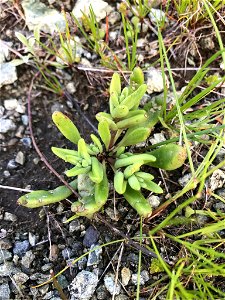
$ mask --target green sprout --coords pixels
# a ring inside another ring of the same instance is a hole
[[[146,91],[147,87],[144,81],[144,75],[140,68],[135,68],[130,77],[130,81],[129,85],[121,89],[121,83],[119,74],[115,72],[112,78],[109,89],[110,96],[109,101],[109,113],[101,112],[97,113],[96,118],[98,121],[98,129],[99,137],[93,134],[90,135],[92,142],[88,145],[80,135],[77,128],[67,116],[60,112],[54,112],[52,117],[53,121],[62,134],[70,141],[76,145],[76,150],[52,147],[53,153],[60,158],[74,166],[65,172],[67,177],[72,177],[73,181],[69,183],[73,189],[77,190],[80,196],[78,200],[72,204],[71,210],[76,214],[73,218],[83,216],[90,218],[103,207],[108,198],[109,192],[109,180],[113,183],[114,188],[116,192],[124,197],[128,202],[138,213],[141,217],[147,217],[151,215],[152,209],[148,201],[144,196],[143,191],[146,190],[155,193],[163,193],[162,188],[158,184],[154,182],[154,176],[149,173],[149,166],[166,170],[173,170],[182,166],[186,158],[186,151],[182,146],[171,143],[160,147],[152,151],[135,152],[133,149],[138,149],[137,144],[146,141],[150,134],[152,129],[162,115],[162,111],[161,106],[147,105],[143,109],[139,107],[140,102]],[[62,186],[50,191],[35,191],[27,194],[19,198],[18,203],[24,206],[31,208],[47,205],[60,201],[70,196],[72,192],[67,186]]]

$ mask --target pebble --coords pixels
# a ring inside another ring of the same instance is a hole
[[[216,189],[224,187],[225,183],[225,173],[221,170],[219,169],[213,172],[211,177],[210,178],[209,183],[211,191],[215,191]]]
[[[0,297],[1,297],[0,299],[5,300],[10,299],[10,289],[8,283],[3,283],[5,284],[1,284],[0,287]]]
[[[104,285],[100,285],[96,290],[97,298],[99,300],[104,300],[108,298],[108,292],[105,287]]]
[[[16,109],[16,113],[17,112],[21,114],[24,114],[26,110],[26,108],[23,104],[19,103],[18,104]]]
[[[11,213],[7,212],[5,212],[4,217],[5,222],[6,221],[15,222],[17,221],[17,216]]]
[[[147,92],[148,94],[152,94],[154,92],[158,92],[158,93],[163,91],[164,89],[163,77],[161,71],[152,67],[148,68],[146,73],[145,73],[147,88]],[[166,77],[166,82],[168,86],[168,81]]]
[[[148,197],[148,200],[152,208],[155,208],[159,206],[160,204],[160,198],[158,196],[152,195]]]
[[[17,138],[13,138],[9,140],[8,145],[9,146],[13,146],[17,144],[18,140]]]
[[[87,258],[85,257],[83,257],[80,259],[79,260],[77,263],[78,269],[81,270],[82,270],[86,267],[87,263]]]
[[[9,240],[2,238],[0,240],[0,251],[2,249],[7,250],[11,248],[12,248],[12,244]]]
[[[51,270],[53,268],[53,264],[51,263],[46,263],[48,264],[43,264],[45,265],[41,266],[41,270],[44,272]]]
[[[129,268],[125,267],[123,267],[121,271],[122,284],[125,286],[128,285],[129,281],[131,277],[131,272]]]
[[[117,295],[119,294],[121,289],[121,285],[117,282],[116,286],[115,283],[115,275],[113,273],[109,273],[105,275],[104,279],[104,283],[106,288],[112,296],[113,295]]]
[[[8,119],[2,119],[1,117],[0,122],[0,133],[7,133],[8,131],[12,131],[16,129],[16,125],[15,124],[12,120]]]
[[[17,168],[18,166],[18,165],[15,160],[16,159],[11,159],[8,161],[7,168],[7,169],[12,170]]]
[[[84,270],[80,272],[79,272],[72,282],[69,286],[68,288],[70,292],[71,298],[69,299],[74,300],[90,300],[94,292],[98,282],[98,277],[93,273],[88,271],[84,271]]]
[[[152,145],[157,144],[166,140],[166,139],[163,133],[156,133],[156,135],[155,133],[151,139],[150,137],[150,141]]]
[[[66,85],[66,89],[70,94],[74,94],[76,92],[76,88],[74,82],[70,82]]]
[[[0,88],[5,85],[11,84],[12,83],[16,81],[17,79],[16,67],[12,64],[9,62],[5,63],[0,64]]]
[[[189,173],[187,174],[186,174],[182,177],[178,179],[178,183],[183,187],[185,187],[189,181],[191,179],[192,175],[193,174]]]
[[[211,36],[206,36],[208,37],[204,37],[200,40],[200,44],[203,49],[212,50],[215,48],[215,44],[213,40],[213,37]]]
[[[40,161],[40,159],[38,158],[34,158],[33,161],[33,162],[36,166]]]
[[[18,100],[16,99],[7,99],[9,100],[4,100],[4,106],[6,110],[15,110],[17,108],[18,104]]]
[[[3,40],[0,40],[0,63],[6,62],[4,61],[9,58],[9,47],[10,47],[14,44],[11,42],[7,42]]]
[[[29,137],[25,137],[21,139],[21,141],[25,147],[30,148],[31,148],[32,142],[30,138]]]
[[[67,247],[66,248],[62,250],[62,255],[65,260],[69,259],[73,256],[74,252],[71,248]]]
[[[99,264],[102,252],[102,248],[97,248],[97,249],[89,253],[87,262],[87,266],[90,266]],[[96,244],[93,244],[90,248],[90,250],[92,250],[100,245]]]
[[[14,276],[13,274],[13,278],[17,286],[19,287],[23,284],[28,281],[29,277],[29,276],[22,272],[20,272],[16,273]]]
[[[87,230],[86,231],[83,241],[83,245],[89,248],[98,241],[99,236],[99,232],[92,226],[89,226]]]
[[[109,18],[109,24],[114,25],[117,21],[118,23],[121,19],[121,15],[118,11],[114,10],[110,13]]]
[[[139,283],[140,281],[140,285],[143,285],[150,279],[148,271],[144,270],[140,273],[139,281],[140,279]],[[137,285],[138,281],[138,274],[133,274],[131,278],[133,284],[136,285]]]
[[[31,246],[35,246],[38,239],[38,237],[34,234],[31,232],[29,232],[28,235],[28,239]]]
[[[15,242],[13,249],[13,253],[19,256],[20,257],[21,257],[28,251],[29,247],[30,247],[29,242],[28,240],[23,240],[25,241],[20,242],[22,241]]]
[[[10,260],[12,257],[12,253],[10,251],[6,250],[0,249],[0,264],[4,263],[4,261]]]
[[[59,275],[57,279],[58,279],[58,282],[62,288],[63,289],[67,288],[69,284],[65,276],[63,275]]]
[[[149,17],[152,23],[156,24],[157,26],[157,23],[163,22],[165,22],[163,21],[168,22],[168,20],[165,14],[162,10],[153,8],[151,8],[149,15]]]
[[[109,15],[113,9],[107,2],[100,0],[87,0],[85,1],[81,0],[77,0],[75,6],[73,9],[72,13],[77,19],[81,19],[83,15],[82,12],[84,12],[87,14],[88,14],[90,5],[91,5],[94,11],[97,22],[98,22],[106,17],[106,15]]]
[[[19,272],[19,269],[15,267],[13,263],[11,262],[6,261],[5,263],[0,265],[0,277],[4,277],[11,276],[13,274],[15,274]]]
[[[24,165],[25,159],[24,153],[20,151],[17,153],[15,160],[16,162],[17,163],[21,165]]]
[[[29,122],[29,120],[27,115],[22,115],[21,118],[22,122],[24,126],[27,126]]]
[[[80,230],[80,223],[77,218],[75,221],[74,219],[71,223],[70,221],[69,228],[69,232],[72,233]]]
[[[11,176],[10,172],[8,170],[4,170],[3,172],[3,176],[7,178]]]
[[[56,244],[52,244],[50,250],[49,257],[50,261],[56,261],[58,259],[59,249],[57,245]]]
[[[33,31],[37,27],[43,31],[47,33],[53,33],[54,31],[58,31],[58,30],[62,32],[65,30],[65,21],[63,15],[58,12],[57,10],[48,8],[46,5],[38,0],[34,1],[35,0],[23,0],[21,3],[25,16],[25,21],[30,31]]]

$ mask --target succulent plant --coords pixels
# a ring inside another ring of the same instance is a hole
[[[146,105],[143,109],[139,107],[140,102],[146,91],[147,87],[144,81],[143,73],[140,68],[135,68],[130,77],[130,82],[128,86],[121,89],[121,83],[119,74],[115,73],[112,78],[109,89],[110,96],[109,101],[109,113],[101,112],[97,113],[96,118],[98,121],[98,129],[99,137],[93,134],[90,135],[92,142],[88,145],[80,135],[77,128],[67,116],[60,112],[54,112],[52,118],[55,124],[64,136],[66,138],[76,145],[76,150],[52,147],[53,153],[60,158],[74,166],[65,172],[66,176],[74,178],[70,184],[72,188],[77,190],[80,196],[78,200],[72,204],[71,210],[75,213],[75,217],[84,216],[91,218],[96,212],[101,210],[108,198],[109,190],[109,181],[112,181],[115,191],[119,194],[123,195],[128,202],[141,216],[146,217],[151,215],[152,209],[148,201],[143,194],[143,190],[147,190],[155,193],[163,193],[162,188],[158,184],[153,181],[154,176],[147,171],[151,170],[148,166],[169,170],[173,170],[182,166],[186,158],[186,152],[184,148],[175,144],[170,144],[162,146],[153,151],[149,152],[135,153],[130,146],[135,146],[141,142],[145,142],[149,136],[153,127],[158,121],[158,119],[161,115],[160,102],[155,109],[151,104]],[[60,201],[70,196],[72,193],[68,187],[61,186],[51,191],[36,191],[26,194],[19,198],[18,203],[30,208],[39,207],[43,205],[48,205]],[[142,166],[147,166],[144,171]]]

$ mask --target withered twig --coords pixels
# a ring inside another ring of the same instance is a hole
[[[144,247],[139,245],[138,243],[134,242],[128,234],[125,234],[117,228],[115,227],[107,221],[98,213],[97,212],[96,216],[98,219],[113,231],[117,234],[122,237],[128,241],[127,245],[128,245],[140,251],[147,256],[157,258],[159,257],[153,252]],[[168,260],[162,258],[165,262],[170,263]]]

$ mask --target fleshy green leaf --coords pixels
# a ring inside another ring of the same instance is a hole
[[[114,73],[112,77],[112,79],[110,85],[110,95],[113,95],[111,94],[116,93],[118,95],[120,95],[121,91],[121,86],[120,75],[118,73]]]
[[[146,141],[150,133],[150,129],[149,128],[139,127],[141,128],[137,128],[129,132],[128,131],[120,142],[118,146],[120,147],[122,146],[126,146],[135,145],[138,143]]]
[[[74,150],[68,149],[59,148],[55,147],[52,147],[51,149],[53,153],[59,157],[60,158],[66,161],[67,161],[66,158],[68,156],[73,156],[77,157],[78,156],[78,152]]]
[[[108,122],[106,120],[102,120],[101,122],[100,120],[98,127],[98,131],[103,142],[106,148],[107,151],[109,148],[110,143],[111,139],[111,135]]]
[[[77,128],[73,123],[67,116],[62,113],[58,111],[57,111],[53,113],[52,117],[53,121],[62,134],[69,140],[73,143],[76,144],[77,144],[80,138],[81,138],[79,132]]]
[[[140,67],[135,67],[130,77],[130,81],[132,85],[132,81],[133,82],[137,84],[140,85],[144,84],[144,75]]]

